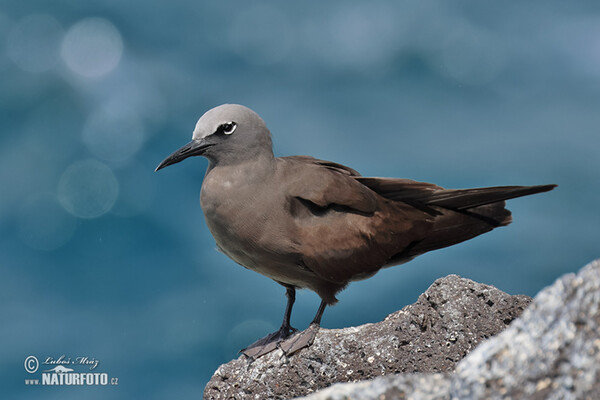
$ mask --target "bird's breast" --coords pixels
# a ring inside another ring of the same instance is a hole
[[[295,226],[285,224],[283,201],[274,190],[267,190],[268,182],[255,182],[251,184],[244,180],[208,174],[203,184],[200,199],[207,225],[220,249],[228,256],[241,265],[275,279],[282,269],[293,266],[296,262],[295,255],[296,250],[293,241]]]

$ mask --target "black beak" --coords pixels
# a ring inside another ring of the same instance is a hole
[[[213,145],[212,143],[207,143],[205,139],[199,139],[197,140],[193,140],[179,149],[177,150],[161,162],[155,170],[155,172],[161,169],[170,165],[175,164],[189,157],[194,156],[198,156],[203,154],[205,150]]]

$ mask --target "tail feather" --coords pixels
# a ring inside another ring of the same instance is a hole
[[[472,209],[467,212],[456,211],[458,212],[447,211],[435,219],[433,227],[425,238],[414,245],[410,253],[412,257],[430,251],[454,245],[473,238],[482,234],[490,231],[499,226],[506,226],[512,222],[511,212],[505,208],[504,201],[481,206]]]
[[[540,185],[536,186],[505,186],[484,188],[468,189],[441,190],[431,194],[426,200],[426,205],[434,205],[456,210],[466,210],[493,203],[552,190],[557,185]]]
[[[437,185],[405,179],[384,178],[356,177],[354,178],[382,196],[392,200],[410,203],[420,203],[424,205],[438,206],[458,210],[465,210],[483,205],[528,195],[549,191],[558,186],[553,184],[532,186],[504,186],[468,189],[445,189]]]
[[[371,178],[356,177],[356,179],[384,197],[392,200],[405,202],[431,214],[434,223],[425,237],[412,243],[408,248],[391,258],[386,266],[395,265],[409,260],[426,252],[450,246],[470,239],[492,230],[497,227],[507,225],[513,220],[510,211],[505,208],[505,200],[552,190],[557,185],[519,186],[507,186],[469,189],[444,189],[435,185],[403,179]]]

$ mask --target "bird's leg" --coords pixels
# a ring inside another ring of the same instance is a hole
[[[323,299],[315,316],[309,327],[305,330],[296,334],[285,340],[279,343],[279,346],[285,354],[289,356],[298,351],[304,348],[311,346],[320,327],[321,319],[327,304]]]
[[[323,299],[320,304],[319,308],[312,322],[311,321],[311,325],[315,324],[320,327],[320,323],[325,309],[327,304],[326,303]]]
[[[287,303],[283,321],[281,326],[279,332],[287,332],[287,337],[293,333],[297,332],[297,329],[293,328],[290,324],[291,314],[293,305],[295,301],[295,288],[290,286],[286,288],[286,296],[288,300]]]
[[[265,337],[258,340],[241,351],[245,355],[252,358],[257,358],[270,352],[277,348],[278,343],[286,339],[298,330],[290,326],[291,313],[295,299],[295,287],[285,285],[286,289],[287,304],[282,324],[279,330],[270,334]]]

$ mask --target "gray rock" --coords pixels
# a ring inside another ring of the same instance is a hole
[[[493,287],[453,275],[435,281],[416,303],[390,315],[382,322],[336,330],[320,329],[312,346],[289,357],[277,350],[253,362],[243,355],[237,359],[219,367],[206,387],[204,394],[204,399],[283,399],[305,395],[338,382],[349,382],[369,379],[379,376],[401,373],[451,371],[459,360],[483,340],[500,332],[527,307],[531,300],[528,296],[511,296]]]
[[[307,397],[311,400],[368,399],[541,399],[600,399],[600,259],[582,269],[577,275],[571,274],[564,276],[538,294],[530,307],[501,334],[485,342],[458,364],[455,373],[421,374],[408,374],[382,377],[357,383],[338,384]]]

